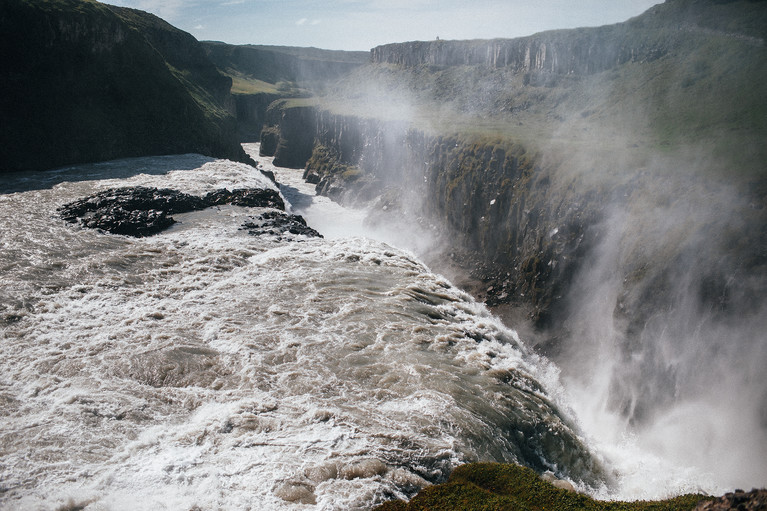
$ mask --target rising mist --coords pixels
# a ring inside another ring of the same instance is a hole
[[[318,140],[333,157],[363,174],[352,182],[330,176],[323,191],[372,205],[371,224],[394,225],[399,241],[452,278],[474,277],[465,282],[529,337],[525,340],[551,358],[562,370],[562,380],[585,431],[624,474],[624,493],[641,496],[641,475],[606,446],[630,437],[644,456],[658,456],[680,471],[695,469],[702,488],[714,491],[739,486],[764,485],[767,477],[767,382],[762,374],[767,361],[767,306],[764,155],[765,105],[754,84],[764,82],[767,54],[752,19],[765,15],[756,3],[738,2],[728,5],[677,1],[665,3],[626,23],[602,29],[544,33],[526,40],[408,43],[374,49],[372,62],[330,88],[318,107],[328,119],[318,127]]]

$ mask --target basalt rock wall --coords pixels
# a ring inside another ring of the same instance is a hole
[[[311,154],[315,137],[315,123],[317,109],[313,105],[293,104],[291,99],[281,99],[270,104],[266,113],[266,124],[269,126],[262,131],[262,145],[265,141],[265,135],[270,135],[269,143],[262,146],[261,155],[274,155],[274,165],[291,168],[303,168]],[[273,146],[274,152],[270,152]]]
[[[622,36],[623,32],[618,24],[599,28],[546,32],[527,37],[511,39],[453,41],[438,40],[388,44],[371,49],[371,62],[393,64],[412,68],[421,66],[444,67],[452,66],[479,65],[497,68],[509,68],[516,72],[547,72],[557,74],[589,75],[603,71],[631,61],[649,61],[662,57],[668,50],[656,42],[647,45],[641,41],[627,42]]]
[[[235,113],[237,121],[240,140],[244,142],[251,142],[259,140],[262,129],[267,122],[267,110],[270,104],[282,97],[281,95],[269,93],[258,93],[256,94],[234,94]]]
[[[590,192],[594,197],[550,187],[551,170],[543,166],[539,155],[528,153],[524,147],[508,140],[484,139],[468,136],[437,136],[397,123],[320,111],[316,115],[315,150],[307,165],[305,177],[317,184],[317,191],[340,200],[368,199],[376,194],[386,197],[385,204],[396,206],[381,213],[426,218],[451,240],[449,252],[478,277],[493,283],[486,298],[490,304],[515,303],[529,309],[531,318],[540,326],[547,325],[579,260],[589,244],[588,227],[597,222],[602,210],[594,189]]]

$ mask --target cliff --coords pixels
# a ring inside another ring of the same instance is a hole
[[[264,126],[268,125],[267,110],[270,104],[279,99],[309,97],[315,92],[323,90],[327,84],[344,76],[369,61],[368,53],[277,46],[231,45],[222,42],[204,41],[202,45],[208,57],[221,71],[233,80],[234,109],[241,141],[246,142],[257,141]]]
[[[656,60],[679,48],[691,33],[724,36],[740,40],[755,46],[763,46],[765,37],[765,14],[758,1],[726,0],[720,1],[698,0],[672,0],[655,6],[644,14],[626,22],[608,26],[544,32],[527,37],[508,39],[453,41],[436,40],[388,44],[371,49],[371,60],[375,63],[384,63],[413,68],[421,66],[441,67],[460,66],[485,66],[495,68],[507,68],[516,72],[543,72],[565,75],[586,75],[595,74],[631,62],[647,62]]]
[[[634,46],[623,45],[621,27],[609,26],[595,29],[581,29],[574,31],[547,32],[524,38],[464,41],[432,41],[388,44],[371,49],[371,55],[373,63],[385,63],[408,67],[428,66],[437,67],[462,66],[486,66],[496,68],[509,68],[513,71],[587,75],[597,73],[631,61],[641,62],[660,58],[669,50],[664,46],[653,47],[639,42]]]
[[[368,221],[393,223],[405,229],[417,221],[433,230],[443,242],[424,255],[435,269],[448,274],[456,264],[481,281],[472,291],[519,327],[535,345],[578,378],[606,352],[614,362],[604,401],[633,424],[644,425],[677,400],[698,398],[709,374],[727,379],[716,356],[701,362],[696,353],[723,351],[723,340],[742,347],[728,356],[730,367],[744,367],[750,375],[763,357],[751,341],[764,328],[767,263],[767,176],[766,171],[767,103],[757,84],[767,81],[767,51],[763,38],[767,9],[763,1],[670,0],[625,23],[609,27],[551,32],[512,41],[406,43],[373,49],[373,62],[352,72],[350,78],[328,89],[328,98],[318,100],[313,116],[284,115],[273,121],[272,135],[285,140],[282,151],[301,148],[295,166],[306,164],[306,176],[322,193],[341,201],[364,201],[375,209]],[[744,385],[754,406],[758,431],[767,416],[767,387]],[[313,142],[312,157],[304,158]]]
[[[108,6],[92,0],[59,0],[48,2],[10,0],[0,4],[0,160],[3,171],[48,169],[70,164],[126,157],[192,152],[242,161],[250,160],[238,144],[235,122],[231,114],[230,79],[220,74],[208,60],[198,42],[190,35],[176,29],[153,15],[135,10]]]
[[[315,134],[313,127],[315,123],[316,108],[304,100],[281,99],[272,103],[267,110],[267,122],[273,126],[279,126],[278,130],[272,131],[274,138],[271,144],[275,152],[268,151],[270,144],[262,135],[262,154],[275,156],[274,161],[275,165],[292,168],[299,168],[303,166],[311,155]],[[268,134],[269,130],[265,130],[261,135]]]
[[[475,277],[489,281],[492,290],[481,295],[490,304],[510,303],[526,308],[530,318],[540,328],[551,325],[552,315],[583,255],[594,240],[587,227],[598,223],[604,211],[604,189],[561,189],[550,185],[555,168],[543,166],[540,155],[507,138],[487,138],[469,134],[443,135],[426,133],[401,122],[336,114],[327,110],[317,110],[314,125],[304,129],[314,133],[314,151],[306,164],[305,179],[315,183],[318,192],[343,202],[369,201],[380,196],[370,221],[390,223],[425,217],[445,236],[453,239],[448,248],[453,261],[473,270]],[[438,267],[447,263],[445,253],[432,253],[430,262]],[[309,143],[303,140],[304,152]]]

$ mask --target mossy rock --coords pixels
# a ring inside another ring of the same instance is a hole
[[[381,511],[475,510],[512,511],[570,510],[605,511],[674,511],[693,510],[707,496],[690,494],[660,501],[637,501],[633,502],[599,501],[578,493],[558,488],[542,479],[531,469],[514,464],[477,463],[464,465],[456,469],[446,483],[425,488],[409,502],[399,501],[388,502],[374,509]]]
[[[274,156],[279,142],[280,134],[279,127],[275,126],[265,127],[261,132],[260,139],[261,144],[260,149],[260,156]]]

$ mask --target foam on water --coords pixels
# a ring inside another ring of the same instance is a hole
[[[0,362],[0,441],[3,507],[23,509],[87,504],[86,509],[231,509],[270,508],[362,509],[392,497],[407,497],[429,481],[441,480],[455,464],[471,460],[524,461],[592,482],[597,472],[556,405],[556,369],[525,349],[517,337],[463,292],[430,271],[411,254],[370,238],[336,236],[329,240],[296,237],[291,243],[248,234],[239,227],[257,209],[227,206],[175,216],[180,222],[161,235],[138,239],[109,235],[64,223],[55,209],[68,201],[111,187],[138,185],[172,188],[201,195],[213,189],[274,186],[247,165],[185,157],[176,171],[170,158],[126,160],[80,167],[45,175],[5,177],[2,186],[17,193],[0,194],[2,287]],[[356,223],[357,213],[344,211],[335,218]]]
[[[558,368],[525,348],[524,343],[471,297],[425,267],[412,252],[392,246],[396,243],[417,252],[432,243],[422,231],[409,234],[365,225],[365,211],[346,209],[314,193],[298,171],[273,167],[269,158],[258,159],[264,167],[277,172],[282,194],[326,239],[295,236],[289,241],[250,235],[239,227],[262,209],[225,206],[174,216],[179,222],[158,236],[138,239],[109,235],[64,223],[55,210],[65,203],[111,187],[140,185],[172,188],[199,195],[219,188],[276,187],[247,165],[192,155],[114,161],[37,174],[0,175],[0,508],[47,509],[68,505],[89,509],[364,509],[390,498],[407,498],[428,482],[441,480],[456,464],[475,460],[521,461],[571,479],[580,489],[605,498],[657,498],[692,491],[725,491],[684,456],[696,450],[668,444],[662,428],[677,428],[686,418],[684,409],[657,425],[656,434],[636,438],[591,395],[560,385]],[[706,427],[691,425],[694,443],[723,433],[714,421]]]
[[[758,474],[750,473],[751,467],[732,465],[725,460],[753,458],[755,450],[763,450],[764,446],[753,445],[744,440],[753,437],[748,421],[735,424],[727,417],[740,416],[753,407],[747,402],[748,396],[721,396],[717,402],[730,403],[728,416],[724,418],[720,409],[706,409],[707,404],[691,402],[672,410],[650,430],[645,430],[639,435],[629,427],[624,417],[609,408],[603,396],[592,389],[606,387],[607,383],[594,383],[594,379],[611,378],[611,371],[590,375],[591,386],[562,385],[557,368],[540,359],[536,375],[556,404],[577,422],[592,453],[604,463],[610,475],[599,489],[580,485],[579,489],[602,499],[643,500],[665,498],[691,492],[721,494],[730,491],[744,480],[758,480]],[[352,219],[351,232],[361,232],[376,239],[402,246],[422,255],[433,244],[432,240],[415,226],[414,232],[399,232],[373,227],[363,222],[366,211],[351,211],[329,203],[339,211],[335,222],[340,218]],[[303,182],[300,171],[276,168],[271,163],[271,158],[258,157],[258,144],[245,145],[246,150],[265,167],[275,172],[280,183],[288,183],[288,191],[312,196],[314,186]],[[322,215],[311,217],[315,211],[324,211],[325,198],[318,198],[313,201],[299,200],[298,212],[321,223]],[[608,351],[600,354],[606,361],[612,357]],[[732,442],[721,441],[731,437]]]

